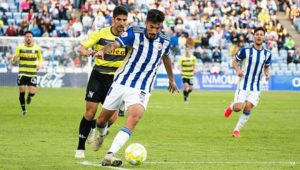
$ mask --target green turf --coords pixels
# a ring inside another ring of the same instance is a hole
[[[230,135],[241,113],[234,113],[228,120],[223,117],[224,108],[229,104],[234,95],[234,91],[196,91],[192,93],[189,104],[184,104],[181,94],[171,95],[164,91],[154,91],[146,112],[133,135],[124,148],[119,152],[117,156],[123,158],[124,149],[129,144],[135,142],[143,144],[148,152],[148,158],[145,163],[140,166],[132,166],[125,162],[121,167],[127,169],[160,169],[164,170],[175,169],[218,169],[222,170],[229,169],[255,170],[264,169],[300,169],[299,163],[300,159],[300,92],[262,92],[261,101],[258,107],[253,110],[252,117],[241,132],[241,138],[235,140]],[[113,138],[123,124],[126,118],[119,118],[116,123],[110,130],[111,134],[107,137],[102,149],[95,154],[87,144],[86,159],[80,160],[74,158],[74,150],[76,149],[79,123],[85,110],[84,89],[39,89],[30,106],[27,107],[28,113],[27,117],[22,117],[18,99],[18,87],[0,87],[0,169],[108,169],[103,167],[81,165],[80,162],[87,161],[98,164],[110,145]]]

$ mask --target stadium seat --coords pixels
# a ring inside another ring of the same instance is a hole
[[[12,17],[12,12],[6,12],[6,15],[8,19],[11,19]]]
[[[22,14],[21,12],[21,17],[24,18],[28,16],[28,13],[24,12]]]
[[[11,12],[15,12],[13,13],[18,12],[18,8],[14,5],[16,4],[10,4],[10,8],[9,6]]]
[[[13,15],[15,19],[21,19],[21,13],[17,12],[14,12]]]
[[[297,70],[296,65],[295,63],[289,63],[288,65],[288,69],[292,71]]]
[[[8,19],[8,24],[9,24],[13,23],[15,26],[15,19],[11,18],[12,19]]]
[[[292,71],[288,70],[285,70],[284,73],[286,75],[292,75]]]

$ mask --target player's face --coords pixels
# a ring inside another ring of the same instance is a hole
[[[150,39],[154,39],[158,33],[162,25],[162,23],[156,23],[150,22],[146,22],[147,37]]]
[[[260,30],[258,31],[254,34],[254,41],[255,45],[259,45],[258,46],[262,45],[263,41],[264,41],[265,35],[263,31]]]
[[[113,27],[118,34],[121,34],[125,29],[127,25],[127,16],[125,15],[118,15],[117,17],[113,18]]]
[[[28,33],[25,35],[25,42],[27,45],[31,45],[33,41],[33,37],[32,34]]]

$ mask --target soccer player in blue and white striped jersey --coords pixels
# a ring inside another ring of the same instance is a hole
[[[269,67],[271,60],[271,52],[263,48],[263,43],[265,36],[265,31],[263,27],[259,27],[254,30],[254,45],[250,48],[242,48],[238,53],[232,63],[234,69],[239,78],[237,89],[235,93],[234,102],[226,109],[224,114],[226,118],[230,116],[233,111],[238,112],[243,109],[243,113],[240,118],[236,126],[232,135],[234,137],[240,137],[240,130],[245,124],[248,121],[252,108],[257,105],[259,101],[260,91],[260,84],[262,73],[263,71],[265,76],[266,80],[269,80]],[[238,65],[239,61],[241,64],[241,69]]]
[[[170,58],[168,57],[170,48],[170,39],[163,34],[159,32],[164,20],[164,15],[160,10],[152,9],[147,13],[146,28],[142,27],[131,27],[114,41],[112,44],[107,45],[101,50],[96,53],[95,56],[101,58],[107,53],[121,46],[126,46],[130,49],[124,63],[115,75],[114,82],[109,91],[103,105],[101,113],[97,120],[97,129],[100,133],[98,138],[95,140],[94,145],[100,147],[104,139],[107,123],[114,112],[120,108],[120,106],[125,105],[125,108],[128,112],[128,119],[124,126],[118,133],[114,139],[111,147],[102,161],[102,166],[120,166],[122,162],[120,159],[115,158],[115,155],[128,140],[130,136],[146,109],[150,95],[150,94],[161,58],[163,62],[169,77],[169,92],[179,91],[174,81]]]

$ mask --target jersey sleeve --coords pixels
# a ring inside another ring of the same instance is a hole
[[[15,63],[18,59],[20,54],[20,46],[18,46],[15,51],[15,56],[14,54],[13,60]]]
[[[100,39],[100,31],[96,31],[90,34],[88,39],[86,40],[81,41],[81,45],[86,48],[88,49],[89,48],[93,47]]]
[[[182,56],[178,61],[177,66],[178,64],[178,67],[182,65]]]
[[[170,42],[169,42],[167,47],[164,53],[165,56],[169,56],[170,52]]]
[[[237,61],[240,61],[246,58],[245,48],[242,48],[237,54],[235,58],[236,58]]]
[[[43,57],[41,52],[41,48],[39,46],[37,55],[38,61],[39,62],[37,63],[42,64],[43,60]]]
[[[128,46],[132,47],[133,45],[133,43],[135,39],[133,28],[134,27],[130,27],[129,29],[121,34],[121,36],[117,37],[115,40],[119,42],[122,46]]]
[[[265,65],[268,66],[272,63],[271,62],[272,55],[271,52],[265,62]]]
[[[196,65],[197,61],[195,56],[193,56],[193,64]]]

